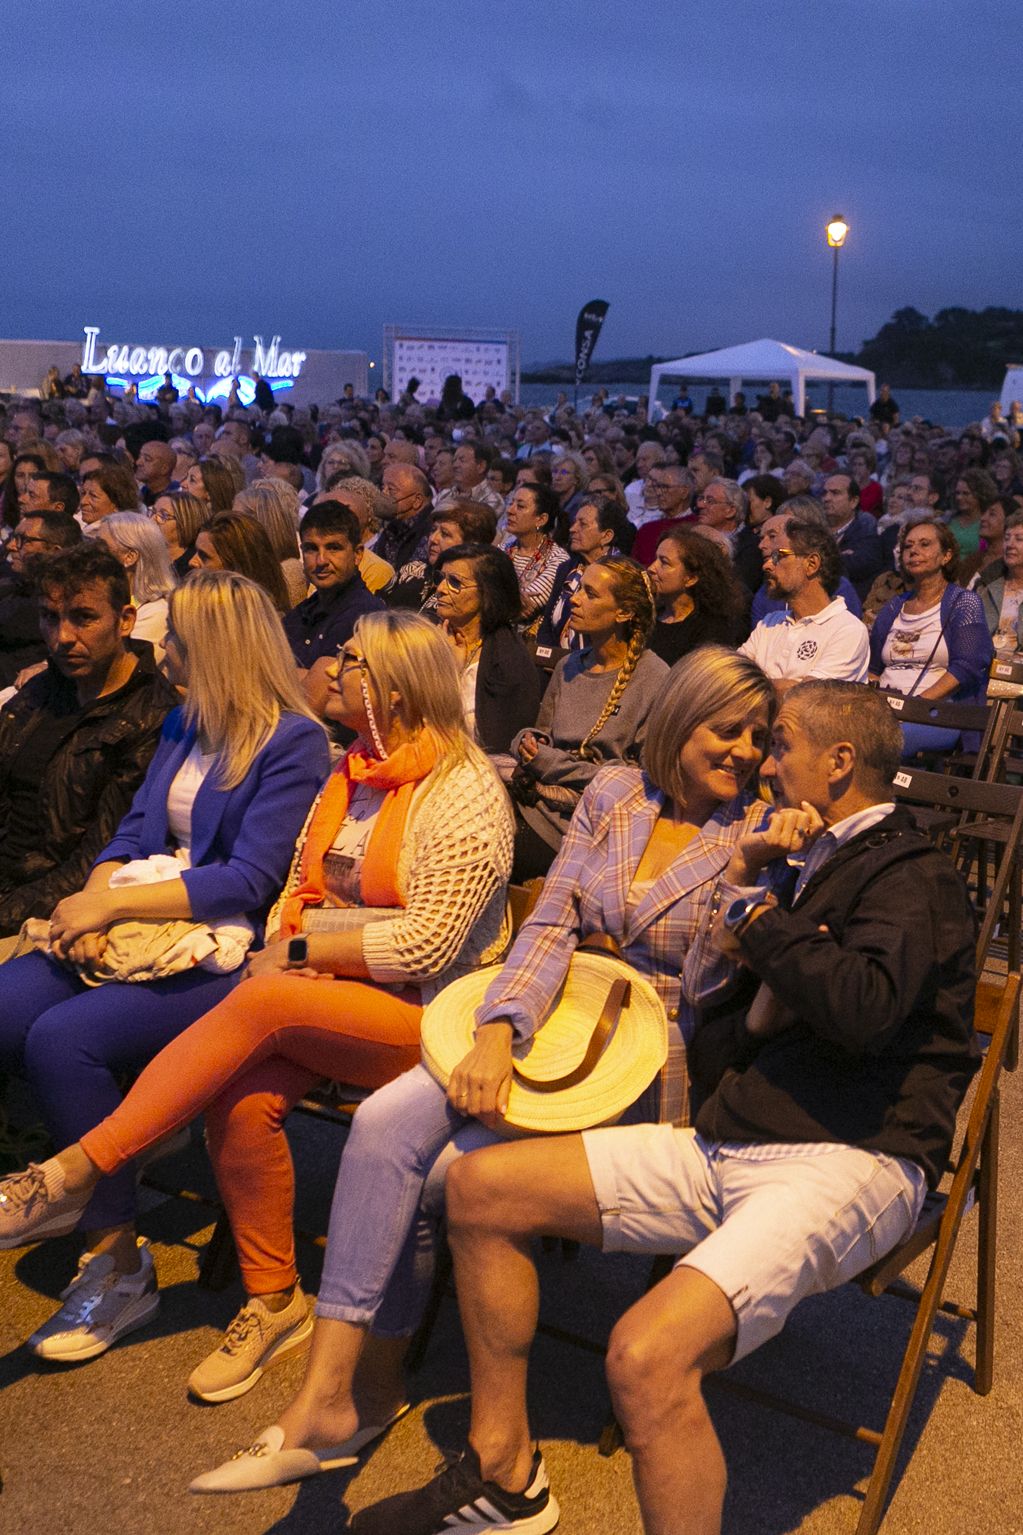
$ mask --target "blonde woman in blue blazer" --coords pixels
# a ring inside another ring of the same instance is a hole
[[[145,779],[113,839],[101,853],[83,890],[59,902],[49,921],[49,954],[37,952],[0,966],[0,1068],[27,1078],[55,1143],[70,1144],[105,1117],[120,1101],[119,1076],[140,1069],[170,1041],[221,1000],[241,976],[241,963],[228,975],[196,966],[154,981],[88,985],[88,973],[102,957],[111,925],[126,920],[210,923],[244,915],[258,935],[265,912],[285,881],[296,840],[330,763],[325,733],[306,709],[278,614],[261,588],[233,572],[209,572],[193,577],[170,596],[167,659],[171,680],[184,690],[184,704],[169,715]],[[152,1259],[134,1233],[135,1172],[131,1166],[102,1181],[79,1220],[86,1234],[84,1256],[59,1312],[29,1340],[38,1356],[73,1363],[94,1357],[153,1315],[159,1302]],[[152,883],[112,888],[110,879],[123,864],[158,854],[175,855],[181,874]],[[31,1180],[25,1180],[24,1199],[32,1199]]]

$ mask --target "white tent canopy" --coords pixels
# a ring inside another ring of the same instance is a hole
[[[728,380],[729,399],[746,383],[787,382],[794,399],[797,415],[805,415],[806,383],[811,380],[846,385],[866,386],[868,403],[873,403],[876,394],[875,375],[870,371],[767,338],[745,344],[656,364],[651,371],[649,390],[650,406],[654,405],[663,376],[697,380],[712,379]]]

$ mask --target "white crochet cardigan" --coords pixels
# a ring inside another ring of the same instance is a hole
[[[460,763],[438,779],[433,773],[413,792],[398,860],[396,883],[405,905],[396,909],[394,919],[375,920],[362,928],[363,957],[371,979],[380,985],[419,986],[424,1004],[457,976],[501,958],[511,935],[506,914],[506,888],[512,864],[513,824],[507,793],[487,761],[477,758]],[[309,820],[298,843],[287,882],[267,925],[268,937],[278,929],[281,904],[299,885],[299,865]]]

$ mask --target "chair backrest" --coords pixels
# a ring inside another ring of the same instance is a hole
[[[979,704],[921,698],[887,692],[883,694],[889,706],[898,716],[901,721],[944,729],[979,733],[983,735],[989,726],[992,707],[985,703]]]
[[[998,847],[1000,855],[996,860],[990,891],[978,891],[978,904],[984,913],[977,947],[978,975],[982,969],[1006,903],[1011,880],[1020,880],[1020,859],[1023,846],[1023,787],[947,776],[903,765],[893,780],[896,797],[907,804],[950,811],[957,817],[948,832],[961,851],[959,866],[966,873],[978,841],[989,840]]]

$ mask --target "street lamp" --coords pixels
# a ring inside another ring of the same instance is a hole
[[[836,326],[838,263],[839,252],[844,244],[850,228],[842,215],[835,215],[826,226],[827,245],[833,249],[833,258],[829,355],[834,356],[836,341]],[[828,400],[828,414],[832,414],[834,386],[829,383]]]

